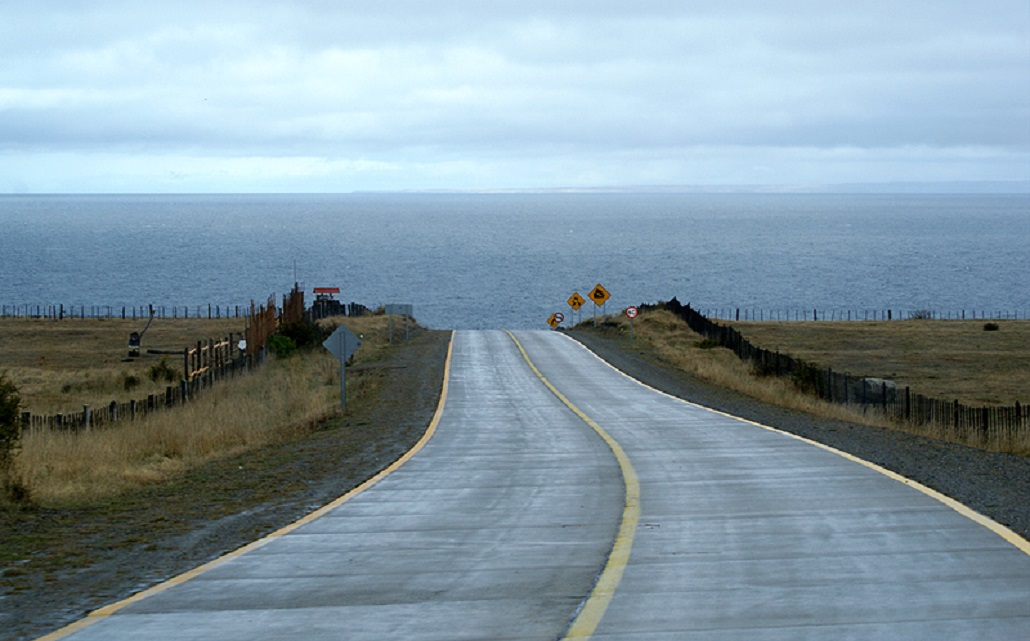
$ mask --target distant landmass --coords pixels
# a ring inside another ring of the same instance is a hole
[[[926,182],[879,182],[814,184],[688,185],[623,185],[584,187],[465,189],[423,189],[403,190],[404,193],[653,193],[709,193],[744,194],[753,193],[814,194],[851,193],[874,194],[958,194],[962,193],[977,194],[1030,194],[1030,180],[1020,181],[948,181]]]

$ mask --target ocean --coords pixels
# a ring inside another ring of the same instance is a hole
[[[577,290],[584,298],[598,282],[612,294],[603,311],[614,314],[627,306],[673,298],[715,315],[735,314],[788,318],[813,314],[860,318],[891,310],[895,318],[926,310],[946,317],[963,313],[1026,317],[1030,314],[1030,195],[549,193],[479,194],[432,194],[250,195],[0,195],[0,304],[10,310],[50,305],[120,309],[152,305],[206,310],[209,304],[225,309],[283,296],[297,281],[311,299],[314,286],[341,287],[340,299],[368,305],[411,304],[420,323],[435,328],[545,328],[550,313],[561,312],[571,320],[567,299]],[[588,319],[595,309],[588,301],[581,315]]]

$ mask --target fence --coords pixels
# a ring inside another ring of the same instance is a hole
[[[162,410],[180,405],[214,385],[217,381],[232,377],[249,369],[255,363],[244,353],[233,349],[232,336],[218,341],[210,340],[207,346],[200,344],[195,348],[187,348],[178,352],[159,352],[184,355],[185,378],[175,385],[167,386],[164,393],[149,394],[145,399],[136,399],[121,403],[113,401],[107,406],[94,409],[85,404],[82,411],[55,415],[37,415],[26,412],[21,413],[21,424],[24,431],[47,429],[90,429],[125,420],[136,420]]]
[[[145,319],[149,317],[149,305],[134,306],[39,304],[1,304],[0,309],[0,318],[37,318],[63,320],[76,318],[83,319]],[[208,305],[153,306],[155,317],[163,319],[191,318],[226,319],[247,317],[249,307],[236,305],[206,304]]]
[[[84,406],[82,411],[55,415],[34,415],[25,411],[21,416],[22,430],[47,429],[91,429],[123,420],[135,420],[157,411],[182,404],[218,381],[263,363],[269,339],[284,324],[303,321],[305,317],[304,294],[296,283],[290,293],[283,296],[283,310],[276,309],[274,294],[269,297],[266,305],[256,306],[252,299],[249,308],[227,307],[223,308],[227,315],[222,316],[222,306],[207,305],[207,318],[247,318],[246,347],[239,351],[235,334],[218,340],[198,341],[195,347],[187,347],[181,350],[146,350],[150,353],[182,356],[183,377],[178,384],[167,386],[164,394],[150,394],[147,398],[121,403],[113,401],[105,407],[95,408]],[[36,306],[23,305],[19,306],[2,306],[3,317],[70,318],[115,318],[116,307],[91,307],[88,316],[83,305],[74,315],[75,308],[70,306],[66,315],[64,305],[50,305]],[[149,306],[136,308],[121,307],[121,318],[149,318]],[[355,316],[369,313],[368,308],[358,303],[339,306],[340,313]],[[154,316],[160,318],[178,318],[179,308],[174,306],[169,317],[165,307],[154,307]],[[202,318],[203,307],[197,306],[194,318]],[[189,308],[183,307],[183,318],[189,318]]]
[[[905,310],[881,309],[770,309],[731,307],[729,308],[708,308],[697,311],[707,318],[714,319],[740,321],[883,321],[913,319],[956,320],[1030,320],[1030,310],[939,310],[927,309]]]
[[[966,406],[956,400],[950,401],[913,394],[909,387],[899,388],[891,381],[836,372],[781,353],[767,350],[754,345],[733,328],[717,323],[674,298],[667,302],[654,305],[642,305],[641,309],[664,308],[684,320],[691,329],[713,343],[731,350],[742,360],[750,364],[758,374],[788,377],[800,389],[814,394],[827,401],[856,406],[863,411],[877,411],[892,421],[916,432],[961,443],[1012,452],[1026,449],[1030,440],[1030,411],[1017,401],[1013,406]]]
[[[131,306],[101,305],[24,304],[0,304],[0,318],[29,318],[62,320],[67,319],[147,319],[149,315],[149,305]],[[233,305],[207,304],[175,306],[167,305],[153,306],[155,318],[162,319],[220,319],[249,318],[254,305]],[[359,303],[353,302],[347,303],[339,302],[329,311],[313,315],[315,319],[331,315],[359,316],[370,313],[370,309]]]

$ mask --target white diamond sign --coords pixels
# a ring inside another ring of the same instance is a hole
[[[347,361],[361,345],[361,341],[348,329],[341,324],[323,343],[324,347],[343,363]]]
[[[345,371],[345,364],[361,345],[360,340],[349,330],[345,326],[341,325],[323,342],[323,346],[335,356],[340,362],[341,396],[341,409],[346,410]]]

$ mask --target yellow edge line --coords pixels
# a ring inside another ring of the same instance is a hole
[[[580,342],[567,337],[620,374],[647,388],[680,402],[753,425],[769,431],[775,432],[812,445],[857,463],[910,487],[938,501],[956,512],[993,532],[1026,554],[1030,556],[1030,542],[1005,526],[940,492],[874,463],[833,447],[805,437],[682,399],[662,391],[634,378],[606,361]]]
[[[87,617],[40,638],[36,641],[55,641],[87,627],[133,604],[193,579],[242,555],[265,546],[275,540],[321,517],[367,490],[402,466],[423,448],[434,434],[441,418],[447,398],[454,336],[452,331],[446,358],[441,396],[435,413],[426,431],[414,446],[389,466],[345,494],[294,522],[260,539],[127,598],[100,608],[88,614]]]
[[[593,634],[605,613],[623,576],[631,551],[640,513],[640,491],[639,480],[628,456],[615,439],[570,401],[538,370],[517,338],[509,331],[505,330],[517,347],[531,369],[550,391],[598,434],[613,452],[620,466],[625,488],[625,500],[621,523],[607,560],[590,594],[581,607],[563,639],[587,639]]]

